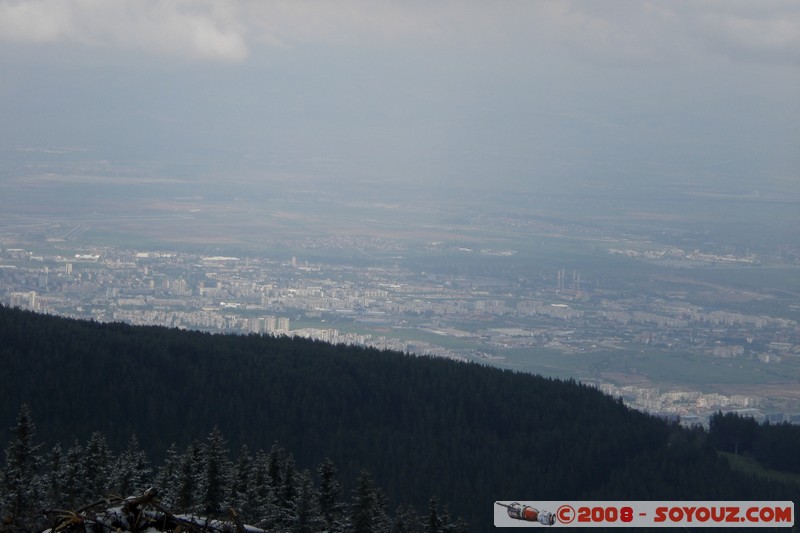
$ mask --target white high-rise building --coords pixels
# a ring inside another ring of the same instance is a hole
[[[287,335],[289,334],[290,330],[289,318],[285,317],[278,318],[277,331],[278,334]]]

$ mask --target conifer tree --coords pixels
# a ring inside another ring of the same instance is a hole
[[[107,497],[110,487],[113,459],[113,455],[107,444],[105,436],[99,432],[94,432],[90,437],[85,447],[83,465],[85,474],[84,497],[88,500],[92,500]]]
[[[389,500],[385,492],[379,487],[375,487],[375,494],[374,531],[391,532],[392,521],[388,512]]]
[[[204,513],[211,516],[220,515],[229,502],[228,492],[231,478],[231,470],[226,443],[222,434],[218,427],[214,427],[203,448],[202,459],[202,470],[203,474],[201,486],[202,493],[201,506]]]
[[[401,505],[395,510],[392,531],[394,533],[419,533],[420,529],[419,525],[420,521],[419,516],[412,506],[408,505]]]
[[[200,455],[199,444],[195,442],[188,446],[186,452],[180,460],[175,504],[178,510],[183,513],[195,511],[196,505],[198,501],[196,487],[198,483],[198,478],[197,471],[200,466]]]
[[[252,464],[247,493],[246,504],[242,510],[244,515],[249,517],[257,523],[261,523],[266,521],[269,514],[269,506],[272,492],[269,484],[268,467],[268,455],[262,450],[258,450]]]
[[[282,503],[282,494],[284,491],[284,481],[286,457],[286,452],[276,441],[273,445],[270,451],[265,457],[266,483],[267,488],[266,495],[261,516],[263,526],[269,528],[276,527],[280,528],[284,522],[285,516],[285,509]]]
[[[342,526],[341,522],[343,515],[343,506],[340,500],[340,486],[336,478],[337,470],[333,462],[330,458],[325,458],[318,467],[317,472],[319,479],[319,486],[318,497],[319,507],[325,527],[326,531],[333,532],[342,531]]]
[[[278,504],[280,508],[280,523],[287,525],[295,522],[296,516],[295,500],[297,495],[297,473],[295,469],[295,463],[293,455],[289,453],[284,455],[284,459],[281,468],[281,481],[278,492]]]
[[[13,524],[20,527],[33,523],[37,514],[37,507],[41,505],[41,499],[43,492],[39,470],[42,463],[41,457],[37,455],[40,445],[33,443],[36,431],[30,410],[27,405],[22,405],[18,414],[16,427],[12,428],[14,438],[5,451],[6,463],[2,481],[3,489],[3,520],[9,520]]]
[[[234,507],[240,511],[247,507],[248,494],[253,468],[253,458],[250,453],[249,448],[245,443],[241,447],[234,469],[233,474],[231,497],[231,502]]]
[[[438,503],[436,497],[432,496],[429,501],[428,515],[424,521],[423,528],[424,533],[441,533],[441,519],[439,518]]]
[[[454,520],[450,514],[448,508],[445,506],[440,515],[440,531],[443,533],[467,533],[469,530],[468,524],[461,519]]]
[[[84,501],[86,478],[86,474],[83,461],[84,455],[84,450],[76,439],[72,446],[68,449],[65,461],[63,462],[62,469],[59,473],[63,495],[63,501],[58,503],[58,507],[70,509],[75,508]]]
[[[318,468],[321,489],[316,488],[309,471],[296,472],[293,456],[276,444],[268,455],[260,449],[254,458],[244,446],[234,473],[221,433],[216,427],[203,445],[192,443],[182,457],[178,455],[176,446],[172,444],[158,474],[159,482],[173,489],[162,493],[161,503],[174,512],[193,512],[209,517],[221,514],[232,498],[231,487],[238,486],[246,507],[254,513],[240,513],[244,520],[267,530],[297,533],[327,532],[384,533],[466,533],[469,527],[461,520],[452,521],[446,507],[440,512],[435,498],[431,498],[428,518],[421,521],[412,506],[399,507],[394,517],[388,515],[388,499],[383,491],[375,485],[369,472],[362,469],[347,509],[339,500],[340,491],[333,462],[326,458]],[[111,456],[100,433],[93,434],[83,451],[77,440],[65,456],[58,444],[48,456],[47,469],[40,474],[34,469],[28,479],[43,481],[34,488],[38,507],[19,512],[22,506],[14,506],[15,485],[8,483],[20,469],[13,466],[20,464],[39,465],[42,461],[34,453],[38,447],[30,445],[33,429],[27,415],[22,413],[18,425],[18,438],[7,449],[7,467],[3,472],[0,495],[6,523],[19,530],[40,529],[45,526],[37,517],[37,512],[47,508],[78,509],[87,503],[85,493],[98,491],[78,491],[88,482],[84,467],[90,468]],[[110,489],[122,489],[121,496],[137,494],[143,491],[149,466],[135,435],[117,459],[113,471],[115,483]],[[12,457],[35,457],[30,463]],[[272,479],[269,474],[271,467],[275,473]]]
[[[282,476],[284,468],[283,467],[285,460],[285,451],[277,442],[273,444],[268,456],[267,470],[270,487],[271,486],[277,493],[283,482]]]
[[[64,462],[66,461],[60,444],[58,442],[51,450],[47,457],[46,464],[46,471],[43,473],[45,489],[44,498],[44,508],[50,508],[60,506],[65,498],[63,486],[62,472],[64,471]]]
[[[323,530],[323,522],[319,510],[317,498],[317,492],[313,484],[309,470],[304,470],[298,477],[297,497],[294,505],[295,511],[295,520],[291,531],[297,533],[312,533]]]
[[[376,493],[373,481],[369,472],[365,470],[361,470],[356,484],[356,488],[353,493],[349,516],[352,530],[356,533],[372,533],[377,530],[375,529],[376,505]]]
[[[142,492],[148,487],[150,479],[151,470],[145,453],[141,448],[135,432],[131,438],[127,447],[118,457],[114,466],[112,480],[112,488],[116,491],[123,497]]]
[[[159,493],[159,498],[164,505],[168,508],[175,506],[177,502],[180,485],[180,479],[179,475],[180,471],[181,460],[176,443],[173,442],[167,451],[164,462],[158,470],[155,481],[155,485]]]

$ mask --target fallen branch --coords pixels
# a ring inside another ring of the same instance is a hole
[[[237,511],[233,508],[229,509],[230,520],[215,519],[201,516],[176,514],[165,508],[156,498],[157,492],[152,488],[139,495],[126,498],[115,497],[97,501],[73,511],[64,509],[52,509],[45,512],[49,515],[56,515],[54,525],[42,533],[87,533],[87,529],[92,533],[104,533],[137,532],[150,529],[168,533],[267,533],[261,529],[245,525]]]

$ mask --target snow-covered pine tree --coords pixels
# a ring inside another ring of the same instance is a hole
[[[423,521],[423,529],[424,533],[441,533],[441,520],[439,517],[438,503],[436,497],[432,496],[429,500],[428,516]]]
[[[78,507],[80,503],[86,502],[84,497],[86,481],[86,473],[84,465],[84,451],[77,438],[68,450],[65,459],[62,463],[62,468],[58,474],[63,494],[63,500],[59,502],[54,502],[56,507],[71,509]]]
[[[361,470],[353,493],[349,511],[349,518],[351,529],[354,533],[377,533],[376,523],[375,519],[377,514],[376,497],[376,492],[374,484],[370,474],[365,470]]]
[[[344,507],[340,499],[341,495],[341,491],[339,483],[337,479],[337,470],[333,461],[329,458],[325,458],[320,464],[317,469],[317,474],[319,478],[318,503],[326,531],[333,533],[343,531],[342,522],[344,511]]]
[[[202,459],[201,500],[202,512],[209,516],[221,515],[229,505],[229,493],[231,485],[232,472],[231,465],[225,439],[218,427],[214,427],[202,449]]]
[[[231,504],[241,512],[247,507],[249,486],[251,482],[251,476],[253,468],[253,458],[247,445],[243,444],[240,449],[240,451],[234,467],[231,494]]]
[[[167,450],[164,462],[158,470],[156,475],[155,486],[158,491],[160,500],[166,508],[173,508],[177,503],[179,490],[181,485],[179,475],[180,471],[181,459],[178,449],[177,444],[173,442]]]
[[[293,533],[313,533],[324,530],[324,523],[319,510],[317,489],[314,486],[310,471],[305,470],[297,476],[297,491],[295,503],[295,520],[292,529]]]
[[[94,432],[90,437],[84,450],[84,458],[83,463],[85,474],[84,497],[86,502],[107,497],[111,486],[111,475],[114,458],[112,453],[108,446],[105,436],[99,432]]]
[[[175,505],[178,512],[185,513],[189,513],[197,510],[198,494],[197,488],[199,477],[197,474],[201,464],[201,459],[200,444],[196,442],[189,444],[185,453],[180,459],[175,498]]]
[[[392,526],[392,521],[388,513],[389,500],[387,494],[379,487],[375,487],[375,507],[373,523],[375,531],[379,531],[388,533],[391,532]]]
[[[296,512],[297,480],[298,474],[295,468],[294,456],[290,453],[286,453],[281,468],[281,481],[278,492],[278,504],[280,508],[281,524],[289,526],[295,522],[297,517]]]
[[[282,476],[284,468],[283,467],[285,460],[285,451],[276,441],[272,446],[267,458],[267,464],[268,482],[273,489],[278,492],[283,482]]]
[[[45,469],[42,475],[43,479],[44,492],[43,497],[43,507],[47,509],[57,507],[61,505],[65,498],[61,475],[64,469],[64,464],[66,460],[59,442],[50,451],[45,462]]]
[[[284,520],[284,509],[281,504],[282,490],[283,487],[286,455],[285,451],[277,442],[272,445],[270,452],[264,457],[264,464],[266,476],[266,499],[263,504],[259,525],[269,530],[271,528],[280,528]]]
[[[415,509],[409,505],[399,505],[394,514],[392,533],[420,533],[420,519]]]
[[[119,455],[113,467],[111,489],[123,497],[141,493],[150,486],[150,480],[151,469],[145,453],[141,448],[138,438],[134,432],[129,441],[127,448]]]
[[[274,492],[270,485],[270,481],[268,471],[269,458],[267,453],[260,449],[256,454],[252,464],[247,493],[246,504],[242,510],[244,516],[249,517],[252,522],[256,524],[266,524],[277,519],[277,516],[271,516],[271,511],[272,507],[277,508],[273,503],[275,497]]]
[[[42,458],[37,454],[41,445],[33,443],[36,431],[30,409],[27,405],[22,405],[18,414],[16,426],[12,428],[14,437],[5,452],[6,462],[2,480],[3,490],[3,500],[0,504],[3,522],[16,526],[26,528],[41,521],[38,517],[44,491],[39,471],[42,464]]]
[[[450,514],[446,505],[440,514],[440,531],[443,533],[468,533],[469,529],[468,524],[461,519],[454,520]]]

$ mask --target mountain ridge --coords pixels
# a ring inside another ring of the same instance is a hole
[[[30,405],[45,443],[83,440],[96,429],[107,435],[111,446],[119,450],[136,433],[149,454],[158,457],[174,442],[183,448],[217,425],[234,449],[244,443],[257,450],[278,441],[307,469],[329,457],[339,466],[344,484],[353,484],[360,469],[367,468],[393,501],[424,507],[427,496],[436,495],[455,515],[465,517],[479,532],[491,526],[491,505],[500,498],[552,500],[561,499],[790,499],[789,486],[736,473],[708,444],[703,430],[690,430],[630,409],[595,389],[577,383],[448,360],[283,337],[216,335],[158,327],[78,321],[2,307],[0,311],[0,353],[6,372],[0,390],[0,420],[12,421],[21,403]]]

